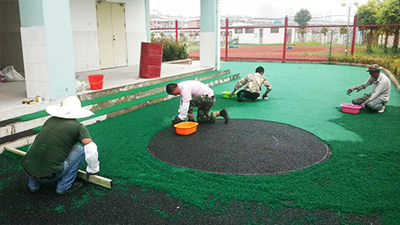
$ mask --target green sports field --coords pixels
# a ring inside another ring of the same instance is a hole
[[[289,124],[306,130],[316,135],[328,144],[332,152],[329,160],[302,170],[283,175],[263,176],[237,176],[226,174],[216,174],[171,166],[152,157],[146,150],[148,144],[155,133],[168,127],[168,123],[176,114],[179,102],[177,98],[153,105],[130,113],[88,126],[90,132],[99,149],[101,171],[100,175],[114,179],[114,190],[106,191],[100,188],[84,188],[90,195],[86,196],[84,192],[76,194],[82,200],[79,208],[85,209],[91,206],[90,202],[105,198],[112,192],[126,192],[132,187],[139,187],[145,190],[155,190],[166,193],[167,198],[178,199],[200,210],[206,210],[213,215],[224,215],[231,202],[246,203],[251,202],[269,208],[269,212],[254,212],[240,223],[262,223],[261,214],[271,215],[276,211],[287,209],[299,209],[308,211],[323,210],[334,212],[340,224],[363,224],[362,220],[353,220],[346,215],[354,215],[374,218],[383,224],[400,224],[400,95],[393,86],[389,103],[384,114],[373,113],[365,109],[358,114],[345,114],[340,111],[340,103],[350,103],[352,98],[362,95],[366,90],[346,96],[346,90],[364,82],[369,76],[365,68],[348,66],[314,64],[243,62],[223,62],[221,67],[244,75],[252,72],[260,65],[265,68],[265,75],[272,85],[273,90],[269,95],[269,100],[262,100],[254,102],[239,102],[221,97],[221,92],[232,90],[237,80],[213,87],[217,97],[215,110],[228,109],[231,119],[252,119],[274,121]],[[22,172],[18,165],[18,158],[7,154],[0,157],[0,164],[5,163],[8,167],[0,172],[0,191],[4,193],[10,192],[11,181],[19,180],[21,186],[27,185],[23,179],[13,179],[12,176],[20,176]],[[166,209],[156,205],[148,205],[158,216],[170,222],[177,217],[177,212],[170,212]],[[53,210],[61,205],[63,210],[58,213],[69,213],[69,208],[76,207],[69,199],[44,209],[37,207],[38,212]],[[313,215],[306,220],[292,220],[291,224],[314,224],[319,219]],[[0,219],[10,223],[6,218],[12,211],[2,211],[0,215]],[[125,196],[134,205],[137,197]]]

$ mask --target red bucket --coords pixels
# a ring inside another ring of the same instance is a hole
[[[90,85],[91,90],[99,90],[103,88],[104,75],[100,74],[96,75],[88,75],[88,77]]]

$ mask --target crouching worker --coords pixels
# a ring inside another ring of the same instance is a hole
[[[370,85],[372,85],[370,93],[367,93],[360,97],[352,100],[352,103],[356,105],[361,105],[362,107],[366,107],[379,113],[383,113],[385,109],[385,106],[389,100],[390,93],[391,89],[391,83],[388,77],[382,73],[380,73],[381,68],[376,63],[367,69],[370,75],[370,77],[365,83],[360,85],[353,88],[349,88],[347,92],[349,94],[355,90],[359,91],[366,88]]]
[[[178,112],[179,114],[172,120],[170,124],[173,125],[185,121],[187,117],[189,121],[194,121],[193,107],[198,107],[197,121],[202,123],[207,122],[214,122],[216,117],[222,116],[227,124],[229,119],[228,113],[226,109],[224,109],[218,112],[210,112],[211,107],[215,105],[215,98],[214,93],[212,89],[206,85],[198,81],[190,80],[177,83],[171,83],[166,86],[166,92],[171,95],[181,95],[180,106]]]
[[[239,102],[243,101],[244,99],[248,99],[254,101],[260,96],[261,89],[261,85],[264,85],[267,89],[265,93],[263,94],[262,98],[264,99],[268,99],[268,94],[271,90],[272,92],[272,87],[268,80],[263,76],[264,72],[264,68],[260,66],[256,68],[255,73],[252,73],[247,75],[240,80],[236,85],[234,89],[229,95],[231,97],[235,92],[237,90],[244,85],[247,84],[247,86],[242,90],[237,93],[237,98]]]
[[[21,165],[24,169],[29,179],[28,187],[32,193],[40,191],[41,185],[58,181],[56,191],[58,194],[62,194],[73,191],[82,186],[82,183],[75,180],[78,170],[85,158],[88,165],[86,169],[88,175],[94,174],[99,171],[99,165],[97,147],[92,140],[86,127],[75,119],[91,116],[92,112],[81,107],[81,101],[75,96],[68,97],[59,105],[48,106],[45,111],[52,116],[45,123],[27,153],[21,161]],[[80,142],[82,145],[76,144]]]

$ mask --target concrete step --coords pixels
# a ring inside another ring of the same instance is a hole
[[[171,96],[164,92],[160,92],[158,93],[139,98],[119,104],[93,111],[96,114],[90,117],[78,120],[84,125],[88,125],[92,124],[133,111],[147,106],[173,98],[175,96]],[[36,133],[40,131],[41,125],[40,126],[24,131],[25,137],[23,134],[21,137],[21,132],[13,134],[0,138],[0,154],[3,151],[5,146],[16,148],[29,144],[31,144],[36,136],[36,134],[32,134],[32,132]],[[229,74],[231,73],[212,77],[202,81],[210,86],[212,86],[233,80],[239,78],[241,74]],[[37,118],[45,121],[49,116]]]
[[[180,78],[213,71],[211,68],[205,68],[179,74],[171,75],[167,75],[172,73],[178,73],[170,68],[166,67],[167,71],[165,72],[166,76],[160,78],[148,79],[137,79],[139,81],[130,83],[125,85],[121,85],[117,87],[109,88],[105,88],[102,90],[88,90],[84,92],[78,93],[83,100],[95,98],[97,96],[101,96],[120,91],[128,90],[140,87],[167,81],[172,79],[176,79]],[[39,112],[45,109],[49,105],[60,104],[63,99],[59,99],[55,100],[49,100],[37,103],[33,105],[27,105],[21,104],[12,108],[7,109],[3,107],[0,111],[0,127],[4,126],[11,123],[16,122],[15,118],[22,117],[25,115]],[[12,86],[10,88],[22,88],[21,86],[22,84],[18,84],[16,87]],[[6,87],[10,86],[15,83],[9,83]],[[127,73],[128,77],[133,74]],[[26,83],[22,82],[24,86]],[[112,74],[109,71],[108,74]],[[16,85],[19,82],[15,82]],[[25,86],[22,87],[25,88]]]
[[[150,79],[147,81],[133,84],[125,85],[117,87],[105,89],[94,91],[89,91],[85,93],[80,94],[78,97],[79,97],[81,101],[84,101],[104,96],[108,96],[112,94],[126,91],[139,88],[153,85],[170,81],[201,74],[209,72],[216,72],[209,69],[204,69],[202,70],[185,73],[173,76],[161,78]]]
[[[148,81],[148,86],[139,87],[139,86],[135,89],[120,91],[114,94],[115,89],[112,90],[109,95],[86,100],[82,100],[82,106],[87,109],[93,111],[100,110],[100,109],[134,100],[134,99],[151,95],[165,91],[165,85],[171,81],[170,77],[167,79],[162,79],[163,83],[159,80]],[[19,117],[13,120],[7,120],[9,122],[0,127],[0,138],[3,137],[25,131],[42,125],[50,116],[43,110],[41,111]],[[180,76],[175,76],[174,82],[178,82],[189,79],[193,79],[201,81],[226,74],[230,73],[229,69],[225,71],[208,71],[204,73],[196,74],[187,77],[187,74]],[[88,96],[78,96],[79,98],[84,99],[93,97],[93,95]],[[107,93],[106,91],[101,93],[103,94]],[[133,85],[129,85],[130,89]]]
[[[230,73],[230,70],[226,70],[224,71],[216,71],[200,74],[195,75],[193,76],[180,78],[172,80],[169,80],[165,82],[159,82],[152,85],[139,88],[133,89],[129,91],[121,91],[116,94],[112,95],[104,96],[104,98],[97,98],[92,101],[88,100],[83,102],[82,105],[86,108],[92,111],[95,111],[106,107],[131,101],[135,99],[152,95],[162,92],[165,92],[165,86],[172,81],[177,83],[186,80],[195,80],[202,81]]]
[[[167,94],[166,92],[161,92],[156,94],[137,99],[118,105],[113,108],[112,112],[110,112],[110,108],[105,108],[101,110],[95,111],[95,115],[91,117],[82,119],[81,121],[84,125],[88,125],[110,118],[124,114],[150,105],[170,99],[176,97]],[[209,86],[212,86],[231,81],[231,80],[239,78],[241,74],[227,74],[220,76],[211,78],[203,81],[205,83]]]

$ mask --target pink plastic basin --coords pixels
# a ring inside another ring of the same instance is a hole
[[[352,114],[356,114],[359,113],[359,112],[362,107],[363,106],[358,105],[348,104],[341,104],[342,113],[343,112]]]

